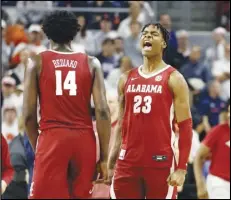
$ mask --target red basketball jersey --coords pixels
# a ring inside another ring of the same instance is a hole
[[[40,130],[51,128],[59,127],[68,128],[74,128],[81,129],[92,128],[92,122],[90,112],[90,103],[92,84],[92,76],[88,64],[88,57],[86,54],[69,52],[59,52],[48,50],[40,54],[42,59],[42,66],[39,83],[39,90],[40,112],[41,116],[40,125]]]
[[[148,75],[143,74],[140,67],[131,71],[128,76],[124,91],[125,95],[125,112],[122,127],[122,146],[118,163],[127,165],[145,167],[169,167],[172,165],[173,157],[173,144],[175,135],[173,131],[174,110],[173,103],[173,95],[169,87],[168,82],[170,75],[175,69],[170,66],[166,66],[165,68],[156,73]]]

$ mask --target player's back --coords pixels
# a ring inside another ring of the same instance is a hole
[[[42,63],[40,75],[39,80],[39,90],[40,112],[41,116],[40,125],[40,130],[51,128],[61,127],[66,128],[74,128],[81,129],[92,128],[92,122],[90,112],[90,103],[92,84],[92,76],[88,64],[88,57],[86,54],[70,52],[58,52],[50,50],[40,53],[41,57]]]

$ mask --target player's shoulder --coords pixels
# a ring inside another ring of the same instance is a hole
[[[101,64],[98,58],[94,56],[87,55],[88,63],[91,68],[97,69],[101,68]]]
[[[209,138],[217,138],[219,141],[219,139],[223,134],[221,133],[225,133],[227,130],[229,133],[229,127],[227,123],[223,124],[220,124],[212,128],[209,132],[206,137]]]

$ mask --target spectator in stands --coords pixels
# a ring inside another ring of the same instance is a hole
[[[101,25],[100,24],[102,20],[104,17],[104,15],[111,16],[109,17],[111,20],[112,25],[113,23],[113,14],[111,13],[98,12],[88,13],[88,18],[90,22],[90,28],[93,29],[99,29]],[[89,2],[89,6],[87,7],[102,8],[109,8],[113,7],[111,1],[103,1],[95,0],[97,1],[93,1]]]
[[[176,52],[174,49],[171,53],[167,53],[168,58],[168,62],[177,69],[180,70],[183,65],[188,61],[190,53],[191,53],[191,48],[189,44],[189,36],[188,32],[184,30],[181,30],[176,33],[176,35],[178,44],[178,48]]]
[[[7,26],[6,22],[3,20],[1,20],[1,24],[2,40],[2,71],[4,74],[5,70],[9,69],[8,68],[9,62],[10,50],[11,52],[10,46],[7,45],[5,39],[6,26]]]
[[[161,14],[159,20],[160,24],[166,28],[169,32],[170,33],[170,37],[169,41],[168,46],[165,51],[164,56],[164,61],[168,64],[174,66],[175,64],[174,62],[175,56],[177,53],[178,45],[175,31],[173,30],[172,29],[172,24],[171,17],[167,14]]]
[[[124,55],[124,41],[122,37],[116,37],[115,40],[115,54],[116,60],[118,63],[118,65],[120,60]]]
[[[94,55],[95,46],[94,45],[93,33],[91,31],[87,30],[87,26],[85,17],[82,15],[81,15],[77,17],[78,22],[81,27],[80,31],[78,33],[73,41],[74,42],[83,46],[87,54]]]
[[[46,8],[48,12],[52,9],[53,5],[53,1],[17,1],[16,7],[22,9],[22,10],[19,14],[19,20],[23,22],[27,28],[32,24],[41,24],[42,20],[44,16],[45,12],[44,10],[27,10],[23,11],[23,8]]]
[[[110,34],[114,33],[116,31],[112,31],[112,23],[109,15],[105,14],[100,22],[100,30],[96,35],[94,38],[95,48],[94,53],[95,51],[95,55],[99,54],[102,50],[102,42],[107,38],[111,35]]]
[[[173,30],[172,29],[172,22],[171,17],[167,14],[161,14],[160,17],[160,24],[166,28],[170,34],[170,39],[168,45],[169,47],[170,45],[172,49],[177,49],[178,47],[178,45],[175,31]]]
[[[8,185],[11,181],[13,177],[14,172],[10,160],[10,155],[8,145],[6,140],[1,133],[1,195],[3,195]]]
[[[210,131],[212,127],[213,127],[219,124],[219,118],[221,111],[225,108],[226,104],[225,102],[220,99],[220,84],[217,80],[213,80],[209,83],[208,88],[208,89],[205,95],[201,98],[200,103],[199,110],[202,116],[203,123],[206,133]]]
[[[112,90],[117,90],[117,85],[120,77],[123,73],[132,69],[133,68],[132,63],[130,58],[126,56],[125,56],[123,57],[122,57],[119,64],[119,68],[113,69],[109,74],[107,78],[107,82],[110,86]]]
[[[153,21],[155,16],[155,14],[152,7],[150,6],[150,2],[148,1],[138,1],[141,5],[141,15],[143,15],[142,19],[143,18],[145,22],[145,23],[149,23]]]
[[[200,61],[201,55],[201,48],[198,46],[193,46],[189,57],[189,61],[181,67],[181,72],[186,79],[187,81],[191,81],[188,79],[195,78],[199,80],[197,81],[201,80],[205,83],[207,83],[211,78],[211,74],[207,66],[206,66]]]
[[[15,172],[13,180],[9,186],[8,187],[4,195],[5,200],[6,199],[27,199],[28,195],[29,195],[29,191],[31,180],[33,167],[34,157],[34,153],[26,135],[24,132],[24,126],[23,119],[19,117],[18,129],[19,127],[19,133],[13,140],[10,144],[10,146],[11,162],[14,168]]]
[[[145,20],[141,14],[141,3],[140,5],[139,1],[130,1],[129,12],[129,16],[121,22],[118,29],[118,33],[121,37],[126,38],[130,36],[131,36],[131,31],[130,27],[131,23],[136,22],[138,21],[141,25],[142,26],[147,22],[143,21]]]
[[[97,57],[101,63],[104,74],[104,78],[107,78],[108,74],[115,68],[118,66],[116,66],[115,51],[115,45],[114,40],[110,39],[111,38],[107,38],[103,41],[102,46],[102,51]]]
[[[16,108],[15,106],[11,104],[10,106],[10,104],[8,105],[3,106],[3,116],[2,129],[2,133],[3,135],[6,139],[8,143],[8,144],[12,142],[13,138],[17,136],[19,132],[18,131],[18,126],[17,113]]]
[[[29,36],[29,43],[27,47],[30,51],[36,54],[40,53],[41,52],[46,50],[47,48],[42,44],[43,36],[41,26],[37,24],[34,24],[30,25],[30,26],[28,30]]]
[[[215,29],[214,29],[212,33],[212,37],[214,41],[214,45],[206,50],[206,62],[210,64],[212,67],[213,62],[217,60],[221,60],[224,59],[225,51],[224,49],[226,42],[225,38],[226,32],[225,28],[219,27]]]
[[[225,101],[227,101],[230,97],[230,44],[226,44],[225,47],[225,54],[224,58],[219,60],[215,61],[212,69],[212,74],[221,84],[221,99]]]
[[[142,59],[143,59],[141,52],[140,45],[140,37],[141,25],[138,21],[133,21],[135,22],[131,22],[130,27],[129,25],[130,29],[131,35],[126,38],[125,37],[124,43],[124,47],[125,55],[129,57],[132,61],[132,65],[135,67],[139,67],[142,63]]]
[[[10,75],[16,79],[16,85],[18,85],[24,82],[24,74],[25,68],[27,61],[31,54],[31,51],[27,49],[24,49],[24,50],[20,52],[20,63],[13,69],[8,71],[7,75]]]

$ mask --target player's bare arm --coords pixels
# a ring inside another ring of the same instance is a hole
[[[210,148],[203,144],[201,144],[199,149],[194,160],[194,164],[193,162],[194,168],[194,173],[196,182],[197,190],[197,194],[199,199],[208,199],[208,192],[207,192],[205,180],[203,174],[203,170],[202,170],[204,163],[206,159],[210,154]]]
[[[104,82],[103,73],[101,67],[101,65],[98,59],[94,57],[89,57],[89,64],[90,64],[94,71],[93,95],[94,105],[95,105],[96,121],[97,131],[99,135],[100,147],[100,160],[103,161],[107,161],[108,157],[108,149],[110,136],[111,128],[111,123],[110,112],[106,99],[106,92]]]
[[[179,186],[183,185],[185,178],[187,163],[191,147],[192,139],[192,121],[190,108],[189,97],[189,91],[188,86],[185,80],[181,74],[179,72],[175,71],[170,75],[169,84],[170,87],[173,93],[174,105],[176,119],[179,127],[179,162],[177,168],[177,170],[170,176],[168,180],[169,184],[175,186]]]
[[[37,140],[39,134],[38,130],[37,113],[37,109],[38,89],[38,75],[39,67],[41,62],[40,57],[41,56],[37,55],[32,58],[29,58],[26,66],[25,73],[24,91],[23,106],[23,114],[26,131],[27,134],[30,142],[34,151],[35,151]]]
[[[127,72],[121,76],[119,81],[118,84],[118,97],[119,105],[118,122],[112,140],[113,141],[111,149],[109,150],[109,154],[108,165],[109,173],[111,170],[111,174],[109,174],[110,182],[113,174],[113,170],[118,156],[122,141],[122,137],[121,133],[122,127],[122,122],[124,114],[124,107],[125,103],[124,92],[125,82],[126,84],[128,73],[130,72]]]

